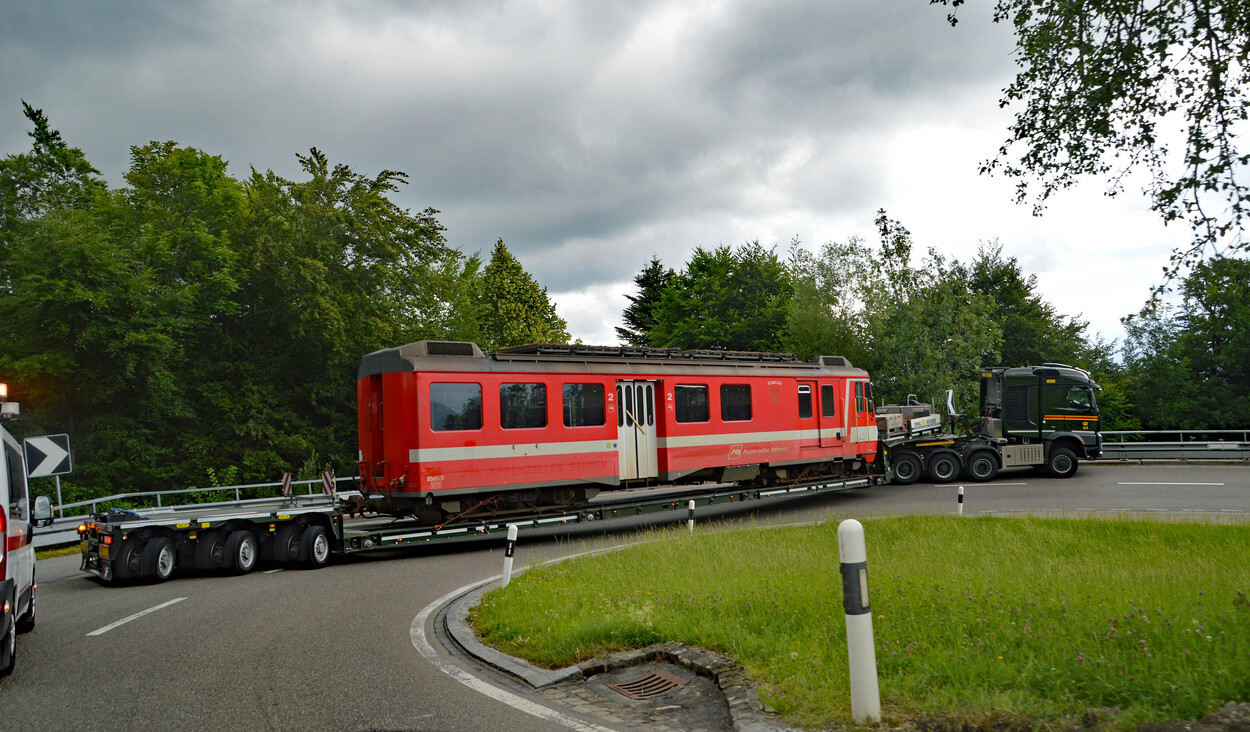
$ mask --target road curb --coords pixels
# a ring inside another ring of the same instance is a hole
[[[705,650],[672,642],[620,653],[555,670],[542,669],[522,659],[516,658],[481,643],[468,623],[468,613],[496,583],[490,581],[453,600],[443,615],[445,631],[461,650],[477,661],[509,675],[538,690],[569,681],[579,681],[604,673],[652,662],[666,662],[682,666],[714,682],[726,699],[734,730],[745,732],[781,732],[793,729],[782,724],[763,709],[757,693],[744,676],[741,668],[730,659]]]

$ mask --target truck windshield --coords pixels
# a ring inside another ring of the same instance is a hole
[[[1095,408],[1094,396],[1091,390],[1085,387],[1072,387],[1068,389],[1067,401],[1069,408],[1091,410]]]

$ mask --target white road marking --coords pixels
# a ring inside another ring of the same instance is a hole
[[[1118,485],[1133,486],[1225,486],[1224,482],[1119,482]]]
[[[410,627],[410,638],[415,649],[425,658],[442,671],[461,683],[482,694],[534,716],[557,723],[580,732],[615,732],[608,728],[575,719],[494,686],[441,659],[426,637],[425,624],[430,615],[438,608],[455,598],[485,583],[476,582],[452,591],[429,604],[414,619]],[[501,577],[497,576],[486,582],[498,581]]]
[[[139,612],[91,632],[86,635],[91,636],[98,636],[125,624],[154,612],[182,601],[188,598],[184,597],[176,598]]]
[[[279,572],[283,571],[283,568],[277,568],[275,569],[268,570],[262,573],[266,574],[270,574]]]

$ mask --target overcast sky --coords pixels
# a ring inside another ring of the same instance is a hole
[[[363,174],[400,169],[412,178],[395,198],[404,208],[438,208],[450,243],[467,253],[489,249],[499,237],[550,292],[573,335],[593,344],[611,344],[634,277],[654,253],[677,269],[695,248],[759,240],[784,252],[795,236],[810,247],[856,235],[876,243],[872,220],[880,207],[912,231],[918,254],[931,245],[947,256],[969,261],[981,242],[996,239],[1039,280],[1041,293],[1061,312],[1090,320],[1092,333],[1121,338],[1119,318],[1140,308],[1186,228],[1164,228],[1137,189],[1110,200],[1096,179],[1058,198],[1041,219],[1013,201],[1013,182],[976,173],[1004,140],[1011,113],[998,109],[999,92],[1014,76],[1011,28],[989,22],[989,2],[962,8],[957,29],[927,0],[528,2],[35,2],[0,0],[0,155],[30,149],[19,99],[36,106],[115,185],[122,185],[131,146],[170,139],[224,157],[237,178],[256,168],[298,178],[297,155],[314,146]]]

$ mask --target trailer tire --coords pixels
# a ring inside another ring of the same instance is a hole
[[[999,467],[997,458],[991,450],[980,449],[971,453],[966,459],[964,474],[968,479],[979,482],[983,482],[993,480],[999,472]]]
[[[271,557],[274,562],[285,563],[298,559],[300,552],[301,526],[295,523],[286,523],[278,526],[271,544]]]
[[[36,616],[36,595],[37,585],[32,585],[30,601],[26,613],[16,620],[16,633],[26,633],[33,630],[35,626]]]
[[[115,580],[128,580],[140,576],[142,565],[142,553],[145,547],[143,543],[134,538],[123,541],[121,549],[113,563],[113,571]]]
[[[327,533],[323,526],[315,525],[307,528],[303,533],[300,542],[299,560],[312,568],[319,568],[328,563],[330,552],[330,545]]]
[[[225,546],[226,536],[218,529],[200,534],[195,551],[195,566],[198,571],[209,571],[224,568],[227,557]]]
[[[927,474],[931,481],[938,484],[950,483],[956,479],[960,472],[961,467],[958,455],[952,451],[941,450],[934,453],[928,458]]]
[[[1062,478],[1069,478],[1077,472],[1078,462],[1075,453],[1068,448],[1056,447],[1051,450],[1046,462],[1046,469],[1053,477]]]
[[[900,485],[909,485],[915,483],[919,478],[922,472],[922,468],[920,460],[918,456],[912,453],[905,452],[897,455],[895,459],[895,469],[893,483]]]
[[[140,573],[143,578],[162,582],[168,580],[173,573],[176,562],[176,554],[172,540],[167,537],[159,536],[148,541],[144,548],[141,556]]]
[[[244,574],[253,570],[258,562],[259,554],[259,547],[256,537],[249,529],[237,529],[228,536],[225,548],[226,559],[229,569],[239,574]]]

